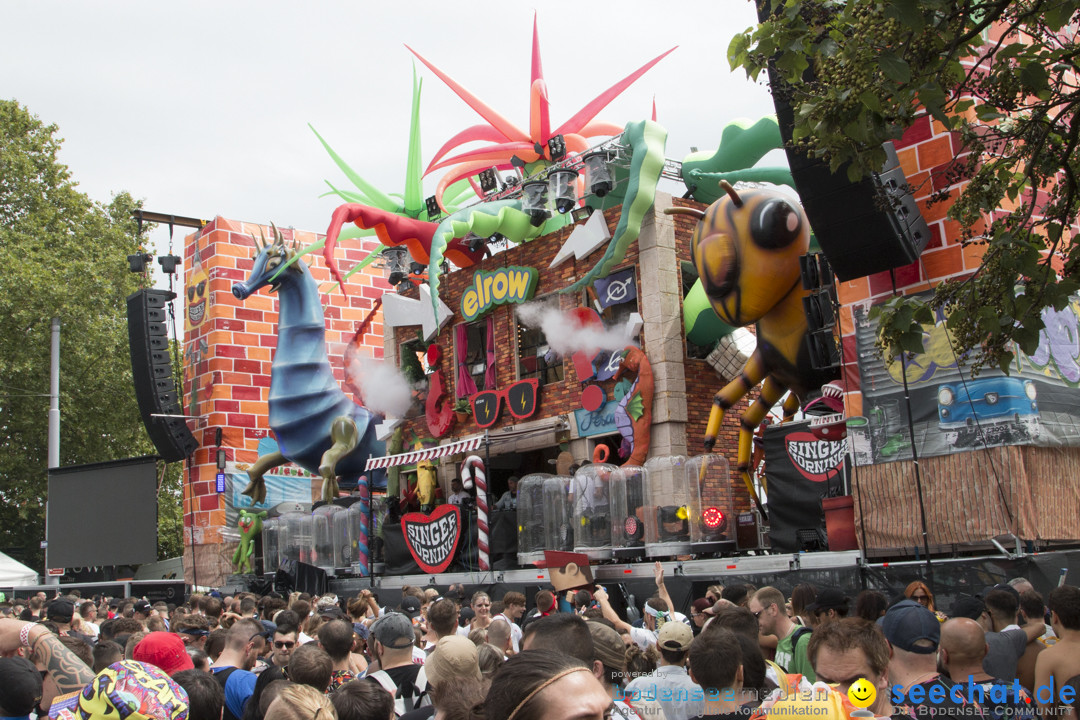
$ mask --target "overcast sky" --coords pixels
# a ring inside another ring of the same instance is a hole
[[[724,125],[739,117],[758,118],[774,111],[766,88],[729,69],[725,53],[731,36],[754,23],[753,4],[747,0],[576,2],[553,0],[534,5],[507,0],[446,3],[357,0],[353,2],[163,2],[96,0],[89,2],[0,2],[5,31],[0,47],[0,97],[18,100],[47,123],[56,123],[65,141],[61,156],[86,194],[103,203],[121,189],[145,200],[146,210],[206,218],[217,216],[325,231],[336,201],[319,197],[328,181],[350,187],[306,125],[310,122],[360,174],[388,193],[403,190],[413,62],[407,44],[520,127],[528,129],[530,49],[534,9],[538,11],[541,53],[555,127],[595,96],[649,60],[676,45],[680,46],[597,116],[620,125],[648,117],[655,97],[659,122],[668,129],[667,157],[680,160],[694,147],[715,148]],[[451,135],[483,120],[417,61],[423,84],[421,123],[424,164]],[[425,196],[433,191],[437,177],[425,181]],[[155,242],[166,242],[168,232],[157,230]]]

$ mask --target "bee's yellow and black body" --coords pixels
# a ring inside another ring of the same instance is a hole
[[[716,393],[704,439],[706,450],[713,447],[725,412],[761,382],[760,396],[741,417],[738,457],[738,467],[753,497],[757,497],[748,473],[753,432],[786,391],[791,391],[783,405],[785,420],[792,417],[808,394],[836,377],[834,372],[814,370],[811,364],[803,299],[808,293],[802,288],[799,257],[809,252],[810,226],[802,207],[788,196],[767,188],[735,189],[724,183],[727,194],[703,211],[687,208],[673,208],[667,212],[689,214],[700,218],[692,238],[693,261],[712,306],[720,319],[732,326],[756,325],[758,346],[738,376]]]

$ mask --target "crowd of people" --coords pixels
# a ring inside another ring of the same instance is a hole
[[[638,718],[749,720],[791,714],[924,720],[939,715],[993,718],[1074,717],[1080,671],[1080,588],[1062,585],[1043,597],[1021,578],[954,600],[947,614],[937,607],[929,586],[915,581],[894,598],[870,589],[850,598],[838,589],[805,584],[789,588],[713,585],[679,611],[668,590],[661,564],[655,564],[656,592],[640,607],[616,608],[604,587],[560,593],[545,588],[529,599],[515,591],[495,600],[484,590],[413,588],[375,593],[366,589],[354,597],[196,594],[178,607],[139,599],[80,598],[78,592],[49,599],[44,594],[0,603],[0,718],[50,718],[88,720],[344,720],[441,719],[528,720]]]

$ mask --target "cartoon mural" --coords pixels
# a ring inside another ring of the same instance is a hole
[[[325,321],[316,283],[302,260],[297,260],[282,273],[278,273],[279,267],[295,257],[297,248],[286,246],[283,236],[275,229],[275,242],[259,247],[249,279],[233,285],[233,295],[242,301],[268,284],[278,295],[280,306],[278,316],[278,346],[273,358],[269,399],[269,424],[279,443],[280,450],[260,457],[248,471],[250,482],[244,493],[258,503],[266,497],[262,475],[269,469],[290,461],[323,478],[322,498],[328,502],[337,497],[339,474],[347,484],[355,484],[362,473],[368,457],[382,454],[385,446],[375,438],[374,417],[367,409],[354,403],[340,388],[328,361],[325,344]]]
[[[737,467],[750,494],[761,506],[748,471],[752,450],[753,432],[785,392],[791,391],[783,404],[785,420],[792,418],[802,402],[836,374],[814,370],[810,364],[806,320],[802,300],[807,293],[801,286],[799,257],[809,251],[810,225],[800,205],[787,196],[770,189],[735,190],[728,182],[720,181],[727,194],[703,212],[692,208],[669,208],[667,213],[694,215],[699,221],[692,238],[693,260],[714,309],[722,321],[735,327],[756,323],[758,346],[738,377],[716,393],[703,441],[707,450],[713,449],[725,412],[760,382],[761,394],[741,418]]]
[[[916,445],[920,456],[944,455],[956,451],[1006,445],[1031,445],[1056,447],[1080,445],[1076,410],[1080,396],[1080,298],[1059,311],[1049,308],[1043,311],[1044,328],[1036,351],[1030,356],[1017,350],[1009,376],[996,369],[983,369],[976,379],[953,352],[941,314],[933,325],[924,327],[924,350],[902,363],[899,358],[886,365],[874,344],[878,327],[863,309],[855,310],[856,335],[865,419],[849,427],[857,464],[862,465],[912,458],[907,404],[902,397],[905,368],[909,388]]]
[[[635,346],[629,346],[624,352],[622,361],[613,378],[617,381],[627,376],[633,376],[633,384],[616,406],[615,421],[623,438],[620,449],[620,455],[625,458],[624,466],[643,466],[648,455],[652,420],[654,380],[651,366],[647,357],[643,351]]]
[[[199,236],[196,234],[192,269],[185,284],[185,331],[189,332],[200,327],[207,318],[209,309],[209,276],[203,264],[199,244]]]

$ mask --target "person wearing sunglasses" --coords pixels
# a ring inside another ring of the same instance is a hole
[[[299,644],[298,639],[298,628],[294,625],[283,623],[277,626],[269,644],[270,650],[269,666],[259,674],[253,690],[249,704],[254,703],[257,708],[263,692],[266,687],[276,680],[287,680],[285,670]]]

